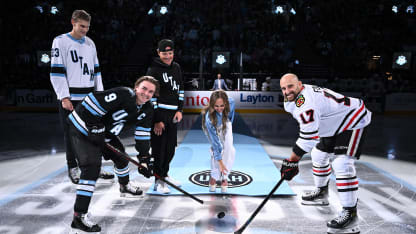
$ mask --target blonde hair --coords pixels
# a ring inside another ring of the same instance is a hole
[[[205,132],[207,131],[206,126],[206,113],[209,113],[208,117],[218,133],[217,125],[217,121],[218,123],[216,112],[214,108],[215,104],[218,99],[222,99],[224,103],[224,109],[222,113],[222,131],[224,135],[226,131],[226,124],[225,124],[228,118],[228,116],[230,112],[230,106],[229,102],[228,97],[225,91],[221,90],[217,90],[212,93],[210,97],[209,105],[204,108],[201,113],[202,115],[202,128]]]

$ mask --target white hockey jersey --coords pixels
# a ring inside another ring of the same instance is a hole
[[[86,37],[78,40],[74,38],[68,33],[57,36],[53,41],[51,55],[51,66],[50,79],[58,99],[60,100],[66,97],[70,97],[71,100],[82,100],[89,92],[96,91],[102,91],[103,87],[101,75],[95,44],[90,38]]]
[[[310,85],[304,84],[301,91],[293,102],[285,101],[284,106],[285,110],[290,113],[298,121],[300,129],[299,139],[295,143],[307,153],[315,146],[319,137],[330,137],[342,133],[343,131],[363,128],[371,122],[371,112],[366,109],[363,101],[357,98],[346,97],[329,89],[319,87]]]

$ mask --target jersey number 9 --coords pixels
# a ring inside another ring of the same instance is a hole
[[[110,93],[110,94],[105,96],[104,99],[106,102],[110,102],[115,100],[116,98],[117,100],[117,95],[114,93]]]

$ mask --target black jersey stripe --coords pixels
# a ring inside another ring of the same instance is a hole
[[[339,131],[342,127],[350,115],[354,112],[355,112],[356,109],[351,110],[347,115],[346,115],[341,123],[337,129],[335,133],[335,135],[339,133]]]
[[[366,116],[367,112],[367,110],[363,113],[365,114],[362,114],[358,120],[357,120],[355,124],[353,124],[351,128],[354,128],[362,119],[363,118]]]
[[[358,190],[358,187],[354,187],[356,188],[341,189],[337,189],[338,192],[345,192],[354,191]]]
[[[307,137],[299,136],[300,139],[309,140],[317,140],[317,138],[311,137]]]
[[[98,73],[102,71],[101,70],[100,67],[94,67],[94,73]]]
[[[73,94],[87,94],[93,91],[94,91],[94,87],[78,88],[70,87],[69,90],[70,93]]]
[[[50,73],[53,73],[66,74],[66,71],[64,67],[51,67]]]
[[[354,177],[342,178],[336,178],[337,182],[339,180],[353,180],[357,178],[356,176],[352,176]]]
[[[318,133],[318,130],[311,132],[306,132],[300,131],[301,134],[308,135],[314,134]]]

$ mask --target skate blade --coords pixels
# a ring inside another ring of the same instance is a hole
[[[96,234],[100,234],[102,232],[86,232],[79,229],[71,228],[70,232],[68,233],[73,234],[88,234],[92,233]]]
[[[359,226],[355,226],[355,227],[346,228],[342,228],[340,229],[328,227],[327,232],[329,234],[355,234],[360,233],[360,229]]]
[[[144,196],[143,192],[141,195],[135,195],[127,193],[120,193],[120,197],[123,198],[137,198],[135,199],[139,198],[139,199],[144,197]]]
[[[105,179],[99,178],[96,183],[97,184],[112,184],[116,181],[113,179]]]
[[[310,201],[302,200],[301,203],[302,205],[311,206],[328,206],[329,204],[329,202],[324,200],[316,201]]]

